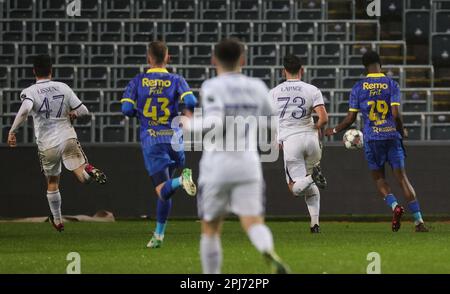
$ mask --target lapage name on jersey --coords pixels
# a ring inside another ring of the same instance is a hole
[[[304,196],[311,218],[310,230],[313,234],[319,232],[320,193],[317,187],[326,188],[326,180],[321,172],[320,163],[322,152],[319,140],[321,130],[327,122],[328,118],[321,92],[317,87],[301,81],[303,71],[301,61],[297,56],[289,54],[283,58],[284,68],[283,72],[287,80],[270,91],[270,95],[278,107],[278,142],[283,151],[286,179],[289,188],[295,196]],[[319,120],[315,123],[312,115],[313,111],[317,113]]]
[[[104,173],[90,164],[77,139],[77,135],[71,122],[78,117],[89,114],[88,110],[68,85],[51,80],[52,74],[52,65],[50,55],[40,55],[35,57],[33,69],[36,79],[36,84],[24,89],[20,96],[22,103],[8,136],[8,144],[12,147],[16,147],[16,133],[31,112],[33,118],[36,141],[42,170],[47,178],[47,197],[51,212],[50,220],[56,230],[60,232],[64,230],[63,220],[61,212],[61,196],[59,190],[59,180],[61,172],[61,162],[69,170],[73,172],[81,183],[88,183],[93,179],[102,185],[107,181]]]

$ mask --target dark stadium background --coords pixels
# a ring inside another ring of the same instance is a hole
[[[118,217],[137,217],[144,214],[153,215],[155,200],[153,188],[144,168],[138,141],[138,129],[134,120],[126,121],[120,113],[120,98],[126,83],[136,74],[145,68],[145,52],[148,41],[159,39],[168,42],[172,63],[171,70],[183,75],[197,94],[202,81],[216,74],[210,64],[211,50],[214,43],[226,36],[235,36],[246,42],[247,64],[243,73],[262,78],[271,88],[281,81],[281,62],[283,55],[290,52],[301,56],[306,66],[305,80],[319,87],[324,94],[331,117],[330,124],[334,125],[347,110],[348,95],[351,87],[364,73],[359,59],[366,50],[377,50],[382,57],[384,71],[401,84],[404,118],[410,137],[406,142],[408,172],[420,200],[425,215],[449,214],[450,122],[450,2],[423,0],[381,0],[381,17],[368,17],[365,6],[373,1],[355,0],[330,1],[308,0],[295,1],[273,0],[179,0],[146,0],[81,1],[81,16],[67,16],[65,0],[0,0],[0,165],[2,170],[0,180],[0,218],[48,215],[44,184],[33,140],[31,118],[18,137],[20,147],[11,150],[5,146],[7,133],[20,104],[19,93],[34,82],[30,65],[32,56],[38,53],[50,53],[54,59],[54,78],[70,85],[93,113],[91,119],[78,121],[76,128],[89,159],[108,173],[110,181],[107,186],[80,186],[72,175],[65,173],[62,179],[63,210],[65,214],[92,214],[101,209],[111,210]],[[323,216],[342,215],[386,214],[385,204],[377,196],[361,151],[346,151],[337,138],[335,142],[326,142],[322,164],[330,185],[321,195]],[[294,199],[287,191],[281,158],[277,162],[264,164],[267,187],[267,213],[271,216],[305,216],[307,211],[303,199]],[[174,216],[192,217],[196,215],[195,201],[180,194],[175,196]],[[197,173],[199,152],[187,154],[189,166]]]

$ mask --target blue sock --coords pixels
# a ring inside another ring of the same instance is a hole
[[[408,208],[411,212],[412,213],[415,225],[417,225],[424,222],[422,217],[419,204],[417,200],[414,200],[408,203]]]
[[[160,236],[164,235],[165,229],[167,222],[168,216],[170,212],[172,204],[172,200],[171,199],[165,200],[158,199],[157,202],[157,221],[156,225],[155,234]]]
[[[392,194],[388,194],[384,199],[387,205],[392,208],[392,211],[398,204],[396,197]]]
[[[178,178],[170,179],[165,182],[160,192],[160,196],[163,200],[167,200],[171,198],[171,197],[174,193],[181,185],[181,179],[179,176]]]

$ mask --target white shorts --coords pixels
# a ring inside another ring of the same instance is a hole
[[[264,213],[264,205],[265,199],[264,195],[265,185],[263,180],[256,180],[249,182],[227,183],[203,183],[199,185],[199,192],[197,197],[198,205],[198,213],[200,218],[206,221],[211,221],[224,216],[231,212],[239,216],[262,216]]]
[[[288,184],[296,178],[302,178],[312,173],[313,166],[321,160],[322,152],[317,133],[307,132],[309,133],[302,133],[288,137],[283,143],[283,153],[285,166],[286,180]]]
[[[64,165],[68,170],[72,171],[78,168],[84,164],[88,162],[86,157],[84,153],[78,140],[74,138],[65,141],[59,145],[43,151],[38,151],[39,155],[40,162],[43,173],[47,176],[58,176],[61,172],[61,161]]]

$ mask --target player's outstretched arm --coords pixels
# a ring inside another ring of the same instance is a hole
[[[24,122],[26,121],[27,117],[33,106],[33,102],[29,99],[25,99],[22,103],[22,104],[16,116],[8,135],[8,142],[7,142],[10,147],[14,147],[17,145],[16,141],[16,137],[15,135],[17,131]]]
[[[325,132],[326,137],[327,136],[331,136],[340,132],[350,127],[355,121],[357,117],[357,112],[351,111],[350,110],[344,120],[335,127],[333,128],[327,128]]]

